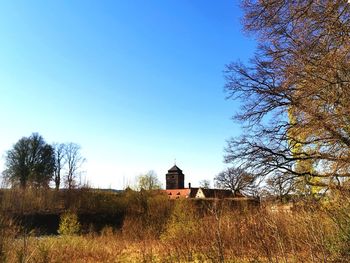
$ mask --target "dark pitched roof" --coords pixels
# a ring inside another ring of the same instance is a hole
[[[169,168],[168,172],[178,172],[176,171],[182,172],[182,170],[178,167],[175,165],[170,169]]]
[[[199,188],[195,188],[191,187],[190,190],[189,198],[190,197],[191,198],[195,198],[197,194]]]
[[[233,194],[231,190],[217,189],[209,189],[201,188],[205,196],[205,198],[232,198],[233,196]]]

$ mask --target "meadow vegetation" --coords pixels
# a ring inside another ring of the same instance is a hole
[[[350,258],[350,192],[334,190],[323,200],[304,199],[295,203],[292,210],[271,210],[271,203],[262,203],[258,206],[250,206],[244,203],[232,206],[231,201],[185,199],[172,201],[157,191],[126,191],[120,194],[83,189],[65,193],[52,191],[36,192],[28,190],[24,194],[13,190],[2,191],[0,223],[0,258],[2,262],[348,262]],[[36,229],[31,229],[18,220],[20,213],[27,214],[40,212],[47,213],[50,209],[59,213],[61,217],[59,228],[60,235],[38,235]],[[80,225],[82,211],[88,211],[88,209],[101,211],[107,215],[117,209],[122,217],[122,224],[109,225],[107,220],[102,228],[98,229],[92,225]],[[18,198],[19,195],[25,195],[26,199],[11,200],[20,210],[9,209],[10,198]],[[73,197],[72,207],[64,207],[64,199]]]

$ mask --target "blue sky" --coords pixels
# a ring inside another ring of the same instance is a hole
[[[130,1],[14,1],[0,2],[0,118],[1,122],[0,151],[1,156],[0,170],[4,169],[4,154],[20,138],[37,131],[49,142],[74,142],[80,144],[87,161],[84,167],[86,178],[92,186],[120,188],[134,181],[134,177],[153,169],[164,183],[165,174],[176,158],[178,166],[184,170],[186,183],[190,182],[196,186],[201,179],[211,179],[225,167],[223,160],[223,150],[229,137],[240,134],[239,125],[229,120],[238,107],[238,102],[225,100],[223,71],[225,65],[238,59],[244,61],[253,55],[255,43],[243,35],[240,21],[242,14],[237,1],[170,0]]]

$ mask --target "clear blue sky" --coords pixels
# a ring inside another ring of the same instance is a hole
[[[223,162],[223,150],[229,137],[240,133],[239,126],[230,120],[239,103],[225,100],[223,71],[225,64],[238,59],[245,61],[254,53],[255,43],[242,34],[240,21],[242,14],[237,1],[220,0],[216,1],[190,0],[70,1],[13,1],[0,2],[0,109],[1,131],[0,136],[1,172],[4,166],[4,154],[19,139],[34,132],[40,133],[48,143],[57,142],[74,142],[82,145],[82,153],[87,159],[85,166],[87,180],[95,187],[106,187],[121,188],[140,174],[153,169],[164,184],[165,174],[176,158],[178,166],[184,170],[186,183],[191,182],[195,187],[201,179],[211,179],[226,166]]]

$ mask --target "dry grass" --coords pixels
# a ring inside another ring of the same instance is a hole
[[[10,233],[7,238],[2,239],[2,256],[4,262],[245,262],[257,263],[262,262],[350,262],[350,193],[338,193],[326,201],[322,202],[299,205],[295,210],[287,212],[281,211],[273,212],[263,207],[242,210],[230,208],[222,202],[209,202],[199,209],[194,202],[187,200],[178,201],[169,205],[169,201],[158,196],[134,196],[128,205],[129,209],[122,229],[117,231],[110,227],[106,227],[100,232],[74,236],[29,237],[19,232],[9,231],[10,225],[4,221],[3,233]]]
[[[189,220],[169,221],[168,232],[164,232],[160,239],[146,238],[135,240],[120,232],[114,232],[111,228],[106,228],[101,235],[63,236],[37,238],[33,237],[28,238],[25,253],[22,238],[18,239],[8,248],[6,256],[7,262],[33,262],[347,262],[348,257],[343,257],[339,249],[338,230],[332,220],[326,221],[319,212],[301,211],[294,213],[270,213],[262,211],[254,213],[245,213],[241,214],[230,211],[217,216],[207,215],[194,225]],[[181,224],[176,228],[175,224]],[[191,227],[186,229],[186,225]],[[196,229],[191,228],[196,225]]]

